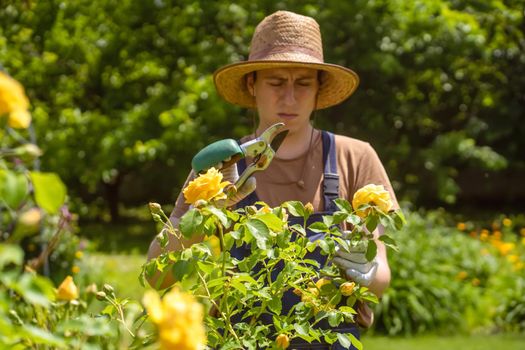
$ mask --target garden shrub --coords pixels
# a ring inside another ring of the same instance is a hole
[[[402,334],[408,335],[426,332],[445,332],[450,333],[507,330],[523,330],[524,315],[523,290],[524,286],[523,265],[518,263],[525,258],[523,241],[518,243],[517,235],[508,232],[481,230],[479,234],[475,230],[467,234],[457,228],[446,225],[447,214],[441,210],[425,213],[412,213],[407,216],[407,225],[395,236],[400,252],[389,257],[392,271],[392,282],[381,301],[376,307],[376,319],[375,331],[392,335]]]

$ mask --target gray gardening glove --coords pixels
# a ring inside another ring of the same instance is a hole
[[[369,286],[373,280],[377,272],[378,264],[376,257],[371,261],[366,260],[366,251],[367,247],[366,244],[359,244],[356,246],[350,245],[349,241],[350,250],[348,251],[339,246],[338,247],[333,262],[345,273],[346,277],[364,286]]]
[[[228,198],[224,200],[218,201],[218,205],[226,207],[232,207],[249,195],[256,189],[256,179],[252,176],[250,176],[241,187],[237,189],[237,192]],[[238,180],[239,176],[237,167],[236,163],[224,169],[222,167],[222,163],[218,163],[217,167],[223,175],[223,181],[228,181],[233,184]]]

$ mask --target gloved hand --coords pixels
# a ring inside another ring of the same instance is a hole
[[[351,245],[349,241],[350,250],[348,251],[339,246],[334,257],[333,261],[339,268],[345,272],[346,278],[350,279],[364,286],[369,286],[373,280],[377,272],[378,264],[376,257],[371,261],[366,260],[366,253],[367,245],[360,243],[356,245]]]
[[[227,198],[228,199],[218,201],[217,205],[227,207],[231,207],[235,205],[246,197],[253,192],[256,188],[256,179],[252,176],[250,176],[241,187],[237,189],[237,192]],[[233,184],[238,180],[239,176],[237,167],[236,163],[226,168],[222,168],[222,163],[219,163],[216,167],[223,175],[223,181],[228,181]]]

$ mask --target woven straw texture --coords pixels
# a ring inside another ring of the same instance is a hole
[[[318,97],[317,109],[327,108],[341,102],[350,96],[358,86],[359,79],[356,73],[345,67],[324,62],[321,36],[318,23],[312,18],[285,11],[279,11],[267,17],[257,26],[252,39],[248,60],[228,65],[217,70],[214,75],[214,81],[218,92],[226,101],[243,107],[256,108],[255,99],[248,91],[245,78],[246,74],[259,70],[273,68],[288,68],[292,67],[317,69],[324,71]]]

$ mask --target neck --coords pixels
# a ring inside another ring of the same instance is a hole
[[[316,132],[310,123],[305,127],[299,130],[290,130],[288,134],[284,140],[276,154],[277,157],[281,159],[292,159],[297,157],[303,154],[308,151],[311,146],[312,139],[315,135]]]

